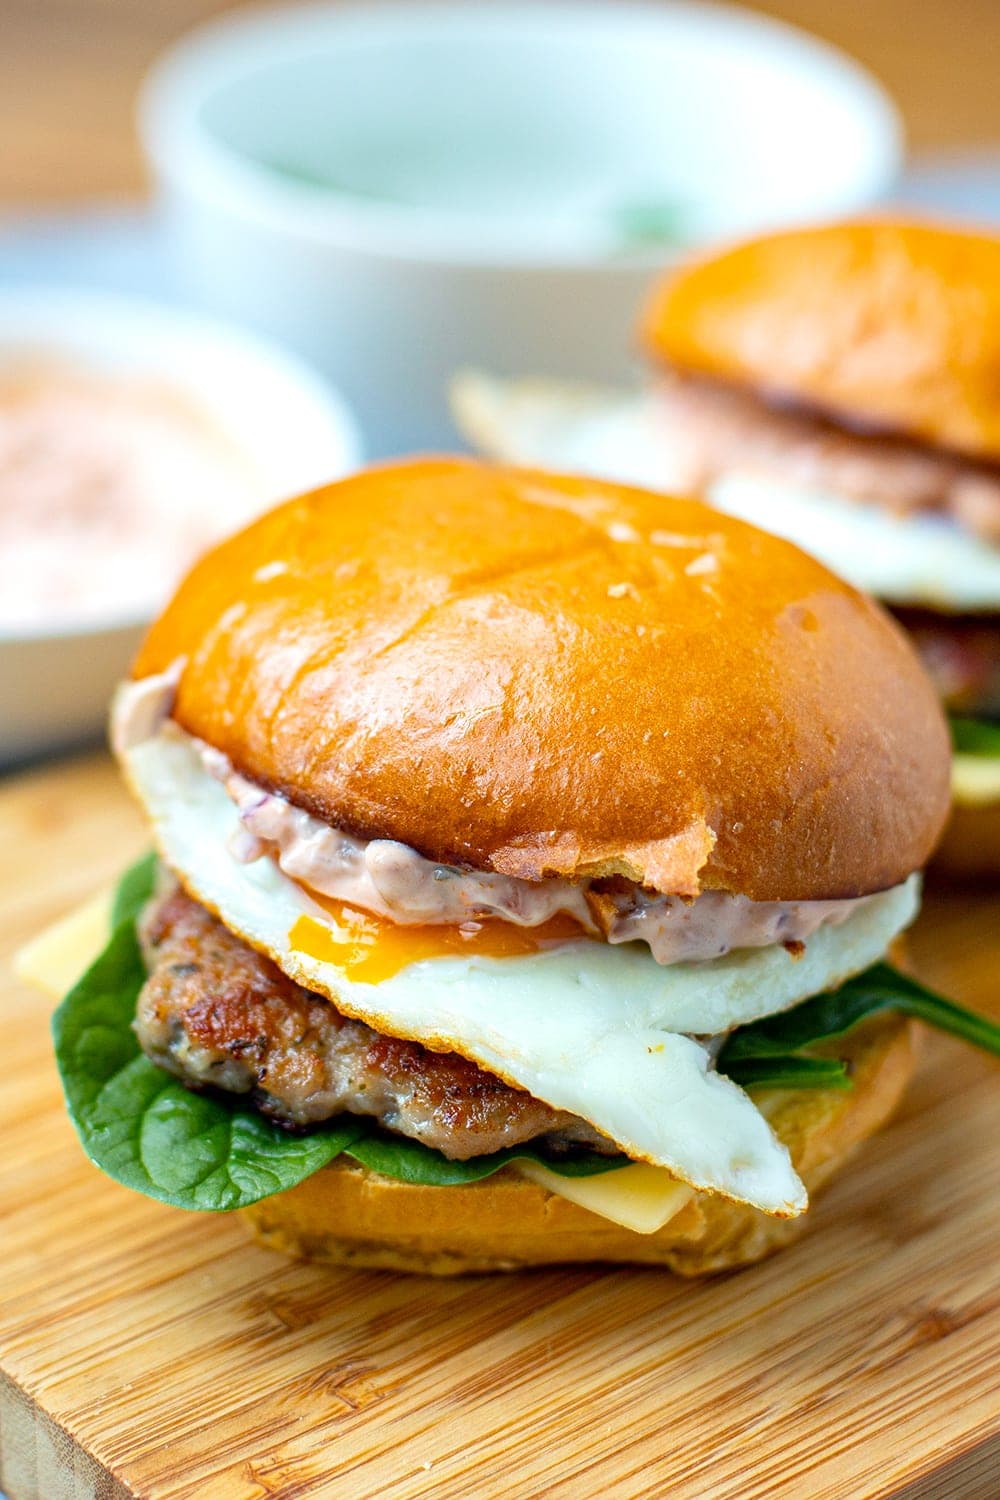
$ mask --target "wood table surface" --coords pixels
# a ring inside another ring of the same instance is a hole
[[[0,1451],[12,1500],[122,1500],[126,1497],[313,1500],[622,1495],[758,1500],[984,1500],[1000,1491],[1000,1428],[995,1377],[1000,1350],[995,1141],[1000,1129],[995,1066],[941,1038],[929,1039],[924,1066],[900,1118],[817,1208],[815,1229],[786,1255],[742,1275],[691,1287],[656,1272],[569,1270],[452,1284],[295,1266],[250,1245],[236,1222],[179,1214],[125,1192],[86,1164],[63,1112],[47,1039],[47,1002],[12,981],[5,964],[19,943],[110,879],[145,843],[139,821],[103,754],[56,763],[0,782],[0,1014],[4,1015],[1,1152]],[[223,8],[216,0],[0,0],[0,208],[53,206],[96,196],[138,197],[146,186],[133,126],[134,95],[143,72],[165,43]],[[872,67],[900,102],[912,144],[921,148],[990,143],[1000,138],[1000,0],[776,0],[758,7],[834,40]],[[962,1000],[997,1012],[1000,932],[995,899],[959,894],[931,896],[915,937],[916,956],[929,978]]]
[[[449,1281],[297,1265],[250,1243],[236,1217],[189,1214],[151,1202],[106,1179],[85,1160],[63,1108],[48,1036],[49,1000],[14,981],[4,966],[17,945],[110,879],[144,846],[140,822],[104,755],[49,766],[0,784],[0,992],[5,1064],[0,1073],[0,1278],[0,1483],[14,1500],[419,1500],[585,1500],[600,1495],[639,1500],[990,1500],[1000,1492],[1000,1266],[996,1174],[1000,1103],[996,1062],[941,1036],[927,1036],[922,1067],[900,1114],[817,1204],[808,1235],[773,1260],[739,1274],[690,1285],[662,1272],[585,1267]],[[995,895],[932,895],[914,935],[914,954],[927,979],[962,1001],[999,1015],[1000,923]]]
[[[159,51],[188,28],[229,8],[218,0],[0,0],[0,204],[39,205],[98,195],[134,195],[142,191],[145,177],[133,127],[134,98],[141,76]],[[900,104],[912,144],[918,148],[1000,143],[1000,3],[996,0],[766,0],[755,8],[809,29],[857,56],[883,80]]]

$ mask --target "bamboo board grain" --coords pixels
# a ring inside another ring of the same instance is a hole
[[[0,1484],[13,1500],[259,1500],[406,1500],[478,1497],[670,1496],[672,1500],[749,1500],[773,1496],[820,1500],[985,1500],[1000,1493],[1000,1218],[996,1189],[1000,1096],[996,1065],[942,1038],[928,1038],[923,1068],[900,1117],[815,1209],[812,1233],[781,1257],[737,1276],[691,1285],[654,1271],[561,1270],[451,1282],[296,1266],[249,1244],[235,1220],[182,1214],[129,1194],[88,1167],[63,1113],[47,1038],[47,1004],[3,974],[0,1002],[3,1023],[0,1300]],[[101,756],[0,783],[0,964],[21,941],[111,877],[142,845],[141,827]],[[928,978],[970,1004],[999,1011],[1000,907],[994,898],[953,895],[929,900],[914,949]]]

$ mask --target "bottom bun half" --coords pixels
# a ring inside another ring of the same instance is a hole
[[[342,1156],[295,1188],[242,1211],[254,1238],[264,1246],[295,1257],[328,1264],[443,1275],[513,1270],[555,1263],[608,1262],[662,1265],[681,1275],[696,1276],[733,1269],[759,1260],[799,1236],[808,1217],[781,1220],[711,1194],[699,1193],[656,1233],[642,1236],[564,1200],[507,1168],[474,1185],[447,1187],[411,1185],[378,1175]],[[901,1099],[914,1065],[914,1027],[905,1019],[889,1014],[860,1027],[839,1043],[836,1053],[849,1059],[854,1086],[850,1091],[806,1090],[761,1092],[757,1102],[786,1146],[809,1192],[815,1195],[849,1158],[857,1146],[887,1120]]]

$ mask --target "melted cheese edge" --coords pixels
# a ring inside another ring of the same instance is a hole
[[[955,802],[963,806],[980,807],[1000,800],[1000,757],[974,755],[960,752],[954,755],[952,767],[952,792]]]

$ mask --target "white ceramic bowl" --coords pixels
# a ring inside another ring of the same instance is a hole
[[[355,424],[338,395],[303,363],[254,336],[164,306],[100,294],[59,289],[27,288],[0,294],[0,371],[36,357],[74,368],[150,378],[187,395],[221,434],[250,460],[272,500],[339,476],[358,466],[360,451]],[[102,732],[111,691],[129,664],[145,625],[164,600],[153,597],[140,617],[113,613],[75,625],[63,621],[46,628],[0,631],[0,765],[94,738]],[[248,505],[247,520],[260,504]]]
[[[325,368],[354,403],[375,452],[453,442],[443,387],[456,366],[482,364],[501,374],[527,371],[600,380],[623,375],[636,305],[670,248],[642,236],[663,210],[677,209],[686,243],[857,209],[886,191],[901,159],[898,121],[884,93],[857,66],[824,44],[750,12],[713,4],[481,3],[311,5],[238,13],[193,34],[160,61],[146,85],[139,121],[189,283],[208,304],[281,337]]]

